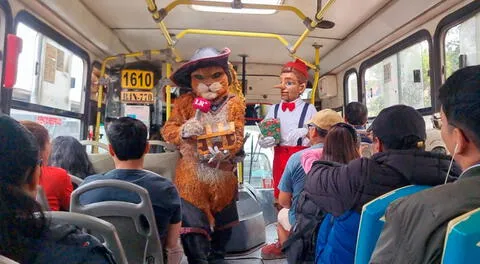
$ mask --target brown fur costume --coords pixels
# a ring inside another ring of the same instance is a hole
[[[237,78],[231,78],[233,83],[229,86],[226,73],[220,82],[222,88],[217,91],[218,98],[224,98],[224,103],[220,103],[220,109],[203,114],[199,122],[203,125],[208,123],[229,122],[235,122],[235,139],[234,148],[229,152],[229,156],[226,160],[221,162],[219,168],[200,160],[197,151],[197,142],[194,137],[182,138],[182,129],[195,117],[195,110],[192,105],[194,98],[200,96],[199,83],[203,82],[192,77],[191,84],[193,91],[183,95],[177,99],[171,116],[162,129],[162,135],[166,141],[177,145],[180,149],[181,157],[177,164],[175,183],[183,199],[197,207],[207,215],[210,225],[214,225],[214,214],[220,211],[232,202],[237,191],[237,179],[233,170],[235,165],[234,160],[235,154],[241,150],[243,143],[245,105],[242,97],[228,92],[238,87]],[[205,67],[198,69],[208,71],[215,67]],[[210,173],[216,175],[204,177]],[[229,76],[235,76],[234,72]]]

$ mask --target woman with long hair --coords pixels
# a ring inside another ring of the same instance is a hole
[[[42,212],[41,207],[34,199],[41,174],[41,166],[42,160],[39,154],[39,148],[33,135],[22,125],[8,116],[0,114],[0,244],[0,254],[20,263],[114,263],[108,250],[97,240],[89,235],[83,233],[75,227],[67,225],[50,225],[48,220]]]
[[[41,168],[41,175],[39,181],[39,185],[41,185],[47,197],[49,206],[52,211],[68,211],[70,204],[70,197],[73,190],[73,186],[70,178],[65,170],[61,168],[51,166],[47,166],[48,159],[50,155],[51,148],[50,137],[47,129],[40,124],[32,121],[26,121],[19,121],[34,137],[37,143],[39,150],[39,157],[45,164]]]
[[[356,130],[352,126],[345,123],[337,123],[330,129],[326,137],[324,146],[323,151],[322,160],[330,161],[339,163],[346,164],[352,160],[360,158],[359,149],[359,145],[358,136]]]
[[[337,123],[330,128],[326,136],[323,148],[310,150],[304,153],[301,159],[302,165],[307,175],[315,161],[322,160],[346,164],[351,161],[360,157],[359,150],[359,138],[356,131],[352,126],[345,123]]]
[[[90,175],[96,174],[95,173],[93,166],[89,159],[85,149],[78,140],[73,137],[69,136],[58,136],[52,141],[52,145],[48,165],[58,167],[66,170],[70,174],[78,177],[82,179]]]

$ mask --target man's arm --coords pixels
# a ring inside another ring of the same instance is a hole
[[[292,193],[280,191],[278,201],[281,206],[287,209],[290,209],[292,201]]]
[[[361,185],[362,171],[362,166],[366,159],[357,159],[346,165],[325,161],[321,161],[315,162],[306,178],[304,190],[310,194],[315,204],[322,210],[328,213],[332,213],[334,216],[338,216],[351,209],[355,203],[356,197]]]

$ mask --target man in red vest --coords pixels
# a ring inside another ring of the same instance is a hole
[[[279,193],[278,186],[286,164],[290,156],[296,152],[309,146],[309,142],[306,137],[308,130],[304,127],[304,123],[312,118],[316,111],[314,106],[303,101],[300,97],[305,90],[308,76],[308,70],[306,64],[299,60],[292,62],[287,62],[282,68],[280,78],[281,83],[274,88],[280,88],[281,96],[281,103],[271,106],[265,118],[274,118],[280,120],[280,127],[281,139],[278,145],[273,137],[262,137],[259,141],[259,145],[264,148],[274,147],[273,175],[274,187],[274,196],[277,200]]]

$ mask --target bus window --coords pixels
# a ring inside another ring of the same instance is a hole
[[[27,111],[14,109],[11,109],[10,115],[17,120],[27,120],[36,122],[44,126],[49,132],[50,138],[54,138],[58,136],[71,136],[75,138],[80,140],[81,122],[79,119],[65,117]]]
[[[449,77],[452,73],[461,68],[468,66],[476,65],[480,64],[480,38],[477,37],[480,36],[480,12],[471,18],[447,30],[445,35],[444,42],[445,73],[445,79]]]
[[[358,101],[358,79],[357,74],[356,72],[352,72],[346,76],[346,81],[345,83],[347,87],[346,88],[347,94],[346,94],[348,102],[349,103]]]
[[[397,104],[403,104],[411,106],[417,109],[427,108],[431,107],[431,89],[429,71],[430,67],[429,60],[429,45],[427,40],[424,40],[400,51],[384,59],[380,62],[366,69],[364,78],[365,80],[365,91],[366,103],[370,117],[376,116],[384,108]]]
[[[45,115],[28,111],[21,111],[18,109],[11,109],[12,116],[20,120],[24,119],[42,122],[38,120],[57,120],[46,124],[52,137],[60,135],[70,135],[80,138],[82,128],[80,119],[72,119],[67,116],[82,116],[85,111],[84,107],[85,97],[84,85],[85,87],[86,64],[84,60],[60,44],[25,24],[21,22],[17,25],[17,34],[23,41],[23,49],[19,56],[17,79],[13,91],[12,100],[38,106],[45,109],[53,109],[54,112],[66,113],[67,117],[61,116]],[[67,126],[65,131],[58,128],[59,119],[63,125]]]
[[[83,94],[84,74],[85,68],[83,60],[56,42],[46,37],[22,23],[19,23],[17,27],[17,35],[23,39],[23,49],[19,56],[17,79],[13,92],[13,99],[16,100],[83,114]]]

